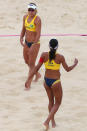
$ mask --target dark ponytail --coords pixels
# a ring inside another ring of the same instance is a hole
[[[55,59],[56,53],[56,51],[58,47],[58,40],[54,39],[51,39],[49,42],[49,49],[50,47],[49,57],[50,63],[52,59]]]
[[[55,49],[51,49],[49,53],[49,57],[50,63],[52,59],[55,59],[56,54],[55,56],[56,50]]]

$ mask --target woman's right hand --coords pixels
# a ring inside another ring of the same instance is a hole
[[[20,42],[23,47],[24,47],[24,45],[23,38],[20,38]]]

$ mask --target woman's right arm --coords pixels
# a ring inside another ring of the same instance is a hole
[[[62,56],[62,64],[65,70],[68,72],[75,68],[75,67],[78,63],[78,59],[76,58],[75,57],[74,64],[70,66],[68,66],[65,60],[64,56]]]
[[[25,24],[24,26],[25,22],[25,15],[23,18],[23,23],[22,30],[20,36],[20,42],[23,47],[24,47],[23,38],[25,34],[26,29],[25,31]]]
[[[28,82],[34,75],[35,74],[36,74],[41,67],[44,61],[44,53],[41,54],[43,55],[41,55],[38,63],[33,69],[30,74],[28,78]]]

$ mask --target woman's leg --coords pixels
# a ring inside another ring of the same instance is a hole
[[[60,81],[59,83],[56,83],[56,84],[52,86],[52,91],[55,98],[55,103],[52,108],[48,116],[48,117],[44,123],[45,125],[49,125],[49,123],[50,121],[57,111],[61,103],[62,97],[62,89]],[[54,127],[54,126],[53,125],[53,127]]]
[[[38,53],[40,48],[40,44],[34,44],[36,45],[32,45],[30,49],[29,56],[29,60],[30,72],[35,66],[35,64]],[[41,76],[39,72],[37,72],[36,75],[35,81],[37,81]]]
[[[29,68],[29,49],[26,44],[23,49],[23,55],[25,62],[28,66]]]
[[[29,72],[30,72],[29,59],[30,48],[25,44],[23,51],[23,55],[25,62],[28,66],[29,68]],[[28,88],[30,84],[28,86],[27,81],[26,79],[25,86],[27,88]],[[29,73],[28,74],[29,76]],[[32,80],[32,79],[31,78],[31,80]],[[30,82],[31,84],[31,81]]]
[[[49,101],[48,107],[49,111],[49,114],[54,104],[54,96],[51,88],[47,86],[45,82],[44,81],[44,86],[47,93],[47,94]],[[54,116],[51,118],[52,122],[53,123],[55,123]],[[47,126],[44,122],[45,127],[46,125],[48,129],[49,125],[48,123]],[[53,124],[52,124],[52,125],[53,125]]]
[[[32,45],[29,49],[28,55],[29,59],[28,58],[29,62],[28,60],[29,68],[29,72],[28,76],[30,74],[35,66],[36,59],[39,51],[40,45],[41,44],[34,44],[36,45]],[[27,84],[27,82],[26,80],[25,87],[29,89],[33,78],[31,78],[31,79]],[[40,73],[37,73],[36,76],[36,80],[35,78],[36,82],[41,76]]]

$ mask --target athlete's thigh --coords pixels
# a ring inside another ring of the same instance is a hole
[[[40,45],[41,44],[34,44],[36,45],[32,45],[30,48],[29,57],[30,61],[33,61],[31,62],[36,61],[37,56],[39,51]]]
[[[29,51],[28,47],[25,46],[23,49],[23,56],[26,63],[30,62],[29,61]]]
[[[52,88],[53,94],[55,98],[55,101],[59,103],[61,103],[62,97],[62,89],[61,82],[59,82],[55,84],[50,88]]]
[[[49,101],[52,101],[54,97],[53,92],[50,86],[49,88],[44,81],[44,87],[47,93],[47,95],[49,99]]]

